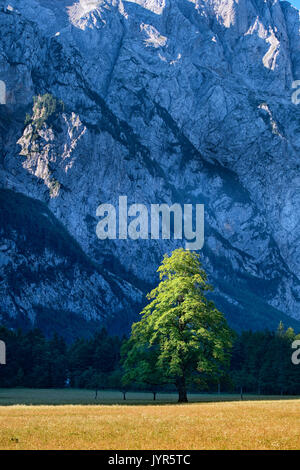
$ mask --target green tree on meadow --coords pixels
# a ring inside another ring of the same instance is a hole
[[[154,401],[160,387],[169,382],[162,375],[160,370],[157,366],[159,351],[158,346],[153,346],[145,345],[135,341],[129,340],[124,343],[121,350],[122,358],[125,359],[125,369],[126,371],[122,378],[123,385],[131,387],[134,383],[138,388],[147,389],[152,392]]]
[[[132,333],[128,343],[122,350],[127,352],[122,364],[125,370],[124,381],[146,382],[147,378],[153,381],[158,376],[160,383],[172,383],[176,386],[179,395],[178,402],[187,402],[187,386],[192,383],[203,386],[209,378],[217,378],[223,373],[224,367],[229,361],[229,354],[233,336],[222,313],[217,310],[213,302],[207,299],[205,294],[213,288],[207,283],[207,276],[201,265],[198,254],[181,249],[176,249],[171,256],[165,255],[162,263],[158,270],[160,277],[160,284],[146,296],[150,302],[141,312],[142,318],[132,326]]]

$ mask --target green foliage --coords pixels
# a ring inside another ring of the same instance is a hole
[[[31,115],[27,113],[26,112],[25,123],[24,121],[25,126],[26,126],[31,123],[32,119]]]
[[[121,342],[119,338],[109,336],[106,330],[102,329],[101,331],[96,333],[91,339],[86,340],[82,339],[78,339],[70,348],[68,356],[69,364],[70,381],[72,386],[78,387],[98,389],[120,387],[120,373],[118,372],[119,366]]]
[[[127,348],[127,356],[124,360],[124,366],[125,370],[124,381],[127,382],[135,377],[137,382],[145,382],[147,378],[160,377],[161,381],[175,384],[179,393],[179,401],[186,401],[186,383],[193,383],[203,387],[207,384],[207,380],[213,377],[217,380],[229,363],[229,353],[233,336],[222,313],[216,309],[214,303],[205,297],[205,293],[213,288],[207,282],[206,272],[202,269],[198,254],[178,248],[171,256],[165,255],[164,260],[158,270],[160,277],[160,283],[147,297],[150,302],[141,313],[142,319],[132,327],[132,333]]]
[[[24,333],[20,330],[14,332],[3,327],[0,327],[0,337],[6,343],[7,349],[7,365],[1,368],[0,383],[2,387],[14,387],[18,386],[34,388],[59,388],[64,387],[67,373],[67,365],[66,346],[63,339],[55,335],[50,340],[46,340],[43,334],[37,329]]]
[[[43,127],[46,123],[53,127],[55,130],[60,131],[60,128],[58,124],[58,119],[60,115],[64,112],[65,108],[64,104],[62,100],[57,100],[55,97],[48,93],[44,94],[33,97],[33,111],[32,115],[27,113],[24,121],[25,126],[31,124],[32,128],[32,132],[31,137],[32,142],[36,142],[39,138],[39,132]]]
[[[91,339],[79,339],[68,347],[63,339],[54,333],[52,337],[47,339],[38,329],[31,330],[24,332],[20,330],[14,331],[4,327],[0,327],[0,339],[6,342],[7,352],[7,364],[0,371],[0,387],[7,387],[56,388],[63,388],[68,381],[70,386],[78,388],[102,389],[109,388],[121,388],[121,373],[119,365],[121,342],[119,338],[109,336],[105,329],[95,333]]]
[[[161,375],[161,369],[157,367],[159,347],[142,347],[131,341],[123,341],[119,338],[110,336],[104,328],[88,339],[79,339],[68,346],[62,338],[55,333],[47,338],[37,329],[26,332],[0,327],[0,339],[4,340],[7,346],[7,365],[0,367],[0,387],[61,388],[67,383],[72,387],[99,390],[103,389],[132,390],[150,390],[154,395],[159,391],[173,390],[173,386]],[[283,394],[300,395],[300,366],[293,365],[291,361],[292,348],[291,344],[297,337],[291,328],[285,329],[281,327],[277,332],[245,332],[235,337],[231,361],[230,372],[223,368],[219,372],[218,382],[223,393],[241,389],[246,393],[267,394],[274,395]],[[206,374],[207,391],[216,392],[218,387],[214,375]],[[120,362],[120,348],[127,366],[125,376],[123,374]]]
[[[147,389],[154,391],[161,387],[168,382],[161,374],[161,372],[157,365],[159,353],[159,348],[154,346],[150,347],[145,346],[131,340],[129,341],[125,341],[121,349],[121,353],[126,371],[122,378],[122,384],[126,387],[132,387],[134,384],[136,388]]]
[[[296,336],[292,328],[285,329],[281,322],[276,332],[243,332],[236,340],[234,344],[231,363],[231,377],[236,388],[243,388],[245,391],[250,392],[269,394],[300,394],[300,367],[292,364],[291,360],[292,350],[291,345]]]
[[[58,100],[50,94],[48,93],[43,95],[34,96],[33,101],[34,99],[34,104],[33,108],[34,114],[32,121],[34,125],[36,130],[40,130],[43,126],[43,124],[47,122],[52,123],[58,116],[58,115],[64,112],[64,103],[60,100]]]

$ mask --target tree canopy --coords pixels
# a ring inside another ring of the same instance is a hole
[[[158,269],[160,284],[146,296],[150,302],[141,313],[142,319],[133,325],[130,339],[123,351],[125,372],[124,381],[150,382],[171,383],[175,384],[179,395],[179,402],[187,402],[187,386],[190,382],[201,386],[213,377],[217,380],[221,376],[229,361],[229,354],[233,337],[233,333],[229,328],[223,314],[217,310],[213,302],[207,299],[205,294],[212,289],[207,280],[207,276],[202,267],[197,253],[180,249],[176,249],[171,256],[165,255],[162,264]]]

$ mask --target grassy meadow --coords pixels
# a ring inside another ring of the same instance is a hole
[[[122,398],[122,394],[118,392],[100,392],[96,401],[92,391],[82,390],[51,390],[1,389],[0,394],[0,449],[89,449],[128,450],[150,449],[167,450],[218,449],[300,449],[300,399],[293,397],[265,397],[245,396],[244,401],[240,401],[238,396],[230,395],[189,395],[190,404],[175,404],[177,398],[176,394],[158,394],[156,403],[152,401],[152,394],[128,393],[126,403]]]

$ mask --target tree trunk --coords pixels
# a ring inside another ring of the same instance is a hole
[[[152,392],[153,394],[153,400],[156,401],[156,396],[157,392]]]
[[[218,384],[218,393],[220,396],[221,390],[220,381]]]
[[[122,392],[123,394],[123,400],[126,400],[126,393],[128,392]]]
[[[243,387],[241,387],[240,390],[240,399],[243,400]]]
[[[178,391],[178,403],[187,403],[188,401],[187,397],[187,393],[185,379],[184,377],[179,377],[176,382],[176,386]]]

